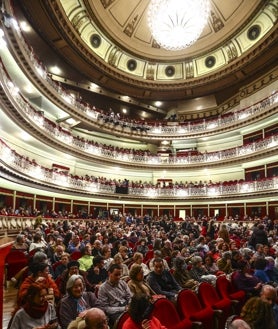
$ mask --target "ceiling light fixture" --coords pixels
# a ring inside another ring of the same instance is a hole
[[[147,14],[148,18],[148,23],[153,37],[160,46],[165,49],[174,51],[181,50],[190,46],[199,38],[208,20],[210,9],[210,5],[209,0],[151,0],[149,5]]]

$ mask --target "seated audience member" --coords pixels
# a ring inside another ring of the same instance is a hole
[[[81,242],[79,236],[77,234],[73,234],[71,239],[68,244],[67,250],[71,255],[74,252],[78,251],[81,252],[82,248],[86,247],[85,246],[83,242]]]
[[[104,267],[107,271],[108,269],[111,264],[113,260],[113,258],[111,256],[111,247],[108,245],[104,245],[102,248],[102,249],[101,253],[103,258],[104,258]]]
[[[260,281],[257,277],[250,273],[250,266],[249,262],[245,260],[240,260],[238,266],[239,264],[239,270],[234,274],[233,279],[233,283],[235,284],[236,288],[240,290],[244,290],[248,295],[252,295],[254,296],[259,295],[260,291],[262,287],[262,283]]]
[[[90,308],[86,313],[85,317],[84,317],[86,328],[87,329],[109,329],[108,323],[106,315],[104,311],[98,308]]]
[[[193,290],[198,287],[199,282],[192,279],[190,275],[188,270],[186,268],[187,265],[184,258],[182,257],[178,257],[175,259],[174,266],[173,276],[179,285],[183,288],[189,289],[193,289]]]
[[[123,324],[123,329],[135,329],[144,328],[149,329],[147,328],[160,329],[166,329],[166,327],[161,324],[159,320],[155,317],[150,315],[153,309],[153,305],[150,301],[149,295],[140,294],[138,295],[134,295],[132,298],[128,308],[128,312],[130,316]]]
[[[269,283],[270,281],[270,279],[265,271],[266,268],[268,263],[266,259],[264,258],[259,258],[254,261],[254,275],[261,281],[259,282],[265,283]]]
[[[33,238],[33,242],[30,244],[29,251],[30,252],[35,249],[38,249],[45,250],[47,246],[47,244],[43,238],[41,232],[36,232]]]
[[[277,285],[278,283],[278,270],[275,266],[275,261],[273,257],[269,256],[268,255],[265,259],[267,260],[267,265],[265,271],[271,282]]]
[[[39,328],[56,329],[60,328],[58,323],[54,305],[48,302],[46,297],[48,294],[48,290],[43,284],[37,283],[32,283],[28,288],[26,293],[26,297],[24,305],[16,312],[12,320],[10,328],[13,329],[30,329]]]
[[[233,270],[237,270],[238,268],[238,263],[241,259],[241,254],[239,250],[233,250],[232,252],[231,265]]]
[[[79,265],[78,261],[73,260],[75,261],[70,261],[67,266],[67,268],[59,277],[59,288],[62,295],[65,295],[66,293],[66,285],[68,280],[72,275],[77,274],[82,276],[85,283],[86,289],[87,291],[91,290],[91,286],[87,279],[87,272],[79,270]]]
[[[99,287],[98,296],[99,301],[101,309],[105,310],[110,322],[111,326],[121,314],[127,310],[127,306],[131,299],[131,292],[127,284],[124,280],[121,280],[122,274],[122,269],[121,265],[117,264],[112,264],[108,270],[108,279]]]
[[[92,249],[90,245],[88,244],[81,249],[81,252],[82,256],[77,260],[79,264],[80,264],[79,269],[83,271],[88,271],[92,265],[93,261],[93,257],[94,258],[91,253],[92,253]]]
[[[225,328],[228,329],[251,329],[251,328],[247,322],[242,319],[238,318],[236,318],[230,322]]]
[[[149,265],[150,270],[153,271],[154,269],[154,263],[155,259],[162,259],[165,271],[166,270],[170,270],[169,266],[166,260],[162,258],[162,254],[160,250],[155,250],[154,253],[154,257],[150,260]]]
[[[265,302],[271,305],[273,313],[276,326],[276,329],[278,328],[278,313],[277,294],[277,289],[270,285],[263,285],[262,289],[261,290],[260,298]]]
[[[134,262],[131,266],[131,268],[134,264],[141,265],[144,273],[144,277],[145,277],[149,274],[150,270],[146,264],[144,263],[143,262],[143,254],[142,254],[139,252],[135,252],[133,256],[133,260]]]
[[[102,242],[100,240],[96,239],[93,244],[92,249],[92,256],[102,256]]]
[[[25,252],[23,253],[27,253],[29,248],[28,244],[26,242],[26,238],[24,234],[18,234],[16,237],[16,239],[11,248],[13,250],[19,250]]]
[[[204,267],[202,258],[199,256],[195,256],[191,258],[191,262],[190,260],[192,266],[189,272],[191,278],[195,281],[202,282],[204,277],[205,276],[209,275],[209,273],[205,267]]]
[[[143,254],[144,258],[149,250],[149,248],[148,248],[146,239],[142,238],[143,239],[140,239],[136,247],[136,252],[138,252],[142,254]]]
[[[130,280],[128,281],[128,285],[132,294],[134,295],[137,294],[141,294],[143,293],[150,296],[155,294],[155,293],[151,288],[144,280],[144,274],[142,266],[137,264],[133,264],[130,270],[129,276]]]
[[[265,256],[263,246],[264,245],[259,243],[257,244],[256,245],[255,253],[253,254],[252,261],[253,262],[259,258],[263,258],[264,260]]]
[[[55,252],[53,249],[53,252],[50,257],[48,256],[50,259],[51,264],[54,264],[60,261],[65,251],[65,249],[62,245],[58,245],[55,249]],[[49,253],[48,254],[49,256]]]
[[[36,282],[40,282],[44,284],[44,285],[48,290],[48,300],[54,303],[55,300],[59,300],[60,296],[60,292],[55,282],[51,277],[49,274],[49,268],[48,264],[44,263],[35,263],[30,266],[30,270],[32,274],[27,277],[22,283],[19,289],[17,297],[17,307],[19,307],[25,303],[25,300],[28,289],[32,284]]]
[[[212,256],[209,254],[210,255],[206,255],[204,262],[204,266],[208,272],[210,274],[211,274],[215,275],[219,270],[219,269]]]
[[[128,253],[129,250],[127,246],[120,245],[118,254],[122,256],[123,262],[123,264],[126,264],[127,266],[132,262],[132,258],[129,258]],[[124,241],[126,241],[125,239]]]
[[[93,264],[89,270],[87,272],[87,279],[91,286],[92,286],[93,290],[98,289],[101,284],[107,279],[108,275],[107,271],[104,267],[104,260],[102,256],[95,256],[93,260]]]
[[[251,297],[245,304],[242,309],[241,312],[240,317],[248,323],[252,329],[260,329],[264,328],[271,329],[276,329],[276,327],[273,313],[271,305],[265,302],[259,297]]]
[[[220,271],[225,272],[223,273],[228,274],[232,273],[232,265],[231,261],[232,255],[231,251],[226,251],[222,253],[222,257],[217,261],[217,265]]]
[[[54,279],[55,279],[61,275],[67,268],[68,262],[69,264],[69,259],[70,255],[67,253],[63,253],[60,260],[58,265],[55,267],[54,272]],[[53,265],[53,269],[54,267],[56,265]]]
[[[97,307],[98,303],[97,299],[94,293],[85,291],[85,284],[83,280],[82,276],[74,274],[68,280],[66,286],[67,294],[61,299],[59,307],[59,316],[60,322],[62,329],[66,329],[71,321],[88,309],[93,307]]]
[[[121,266],[122,268],[122,275],[121,279],[128,280],[129,278],[129,270],[127,265],[123,263],[123,259],[120,253],[117,253],[114,257],[112,264],[117,264]]]
[[[179,291],[182,289],[181,287],[176,281],[170,272],[164,268],[163,260],[160,258],[156,258],[153,263],[154,267],[153,271],[151,271],[147,278],[147,282],[154,292],[159,295],[165,295],[168,299],[173,300],[175,300]]]
[[[173,255],[172,254],[173,250],[171,241],[170,240],[165,240],[167,241],[164,241],[162,249],[161,247],[162,258],[170,257],[169,258]]]
[[[229,244],[230,242],[229,232],[227,228],[227,225],[224,223],[222,223],[220,229],[217,233],[218,234],[218,238],[222,238],[225,243]]]

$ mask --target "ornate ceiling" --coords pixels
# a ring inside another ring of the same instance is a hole
[[[20,4],[33,27],[65,64],[76,70],[74,74],[64,71],[60,78],[66,83],[71,79],[83,86],[92,81],[102,89],[95,92],[106,94],[103,90],[114,93],[112,97],[129,96],[138,100],[138,104],[157,100],[169,102],[167,110],[172,110],[179,102],[202,97],[213,96],[213,105],[218,105],[238,92],[241,86],[257,78],[263,73],[277,65],[276,60],[278,54],[277,33],[278,0],[235,0],[231,1],[211,0],[211,15],[208,23],[196,44],[182,51],[168,51],[160,48],[152,37],[147,25],[146,14],[149,0],[39,0],[35,1],[21,0]],[[52,61],[43,48],[35,50],[46,64]],[[31,40],[33,35],[26,36]]]

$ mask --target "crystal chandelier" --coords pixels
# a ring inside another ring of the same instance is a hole
[[[168,50],[180,50],[191,46],[200,36],[207,22],[210,11],[210,7],[209,0],[150,0],[147,16],[148,16],[148,23],[153,37],[160,46]]]

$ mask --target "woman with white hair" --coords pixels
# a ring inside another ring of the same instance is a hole
[[[66,286],[67,293],[62,299],[60,303],[59,312],[60,323],[62,329],[67,329],[69,323],[73,320],[78,316],[80,316],[86,312],[83,312],[93,307],[97,307],[98,303],[97,299],[94,293],[85,291],[85,284],[82,276],[77,274],[73,274],[68,280]]]

